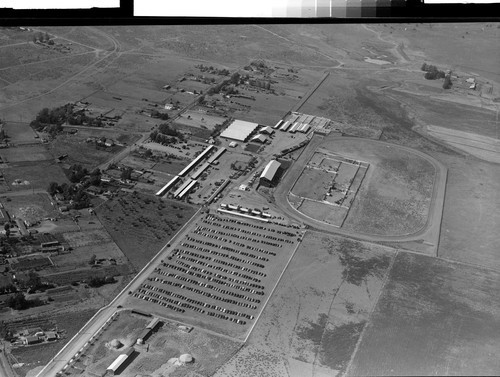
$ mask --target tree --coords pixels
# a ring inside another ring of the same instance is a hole
[[[446,75],[446,76],[443,83],[443,89],[450,89],[452,85],[451,79],[450,75]]]
[[[423,71],[427,71],[427,66],[428,68],[427,63],[424,62],[422,66],[421,67],[422,72]]]
[[[41,280],[39,276],[35,271],[31,270],[28,275],[28,279],[26,283],[27,286],[36,290],[36,289],[42,285],[42,284]]]
[[[18,310],[23,310],[28,308],[29,307],[29,303],[22,292],[18,292],[7,300],[7,306],[13,309]]]
[[[58,190],[59,186],[57,182],[51,182],[48,187],[47,192],[52,196],[56,194]]]
[[[153,154],[151,150],[147,149],[145,152],[144,156],[145,154],[145,158],[146,157],[148,158],[152,156]]]
[[[129,167],[123,170],[122,170],[121,174],[121,178],[124,180],[130,180],[131,178],[132,168]]]
[[[96,261],[96,256],[94,253],[89,260],[89,265],[94,265]]]

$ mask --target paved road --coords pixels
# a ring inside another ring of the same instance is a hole
[[[2,349],[0,349],[0,376],[5,377],[17,377],[13,370],[12,369],[10,364],[7,358],[5,353],[3,343],[2,345]]]
[[[99,330],[110,317],[117,310],[120,305],[125,307],[125,303],[128,298],[128,292],[137,289],[142,283],[154,270],[159,263],[175,246],[191,229],[202,214],[201,207],[169,242],[170,247],[164,246],[157,254],[134,278],[115,298],[111,303],[101,309],[65,346],[37,375],[37,377],[52,377],[66,365],[70,360],[89,340],[94,333]]]
[[[281,183],[276,190],[274,194],[277,206],[287,215],[317,230],[333,234],[339,234],[362,240],[371,241],[394,242],[419,241],[426,238],[431,239],[433,244],[437,246],[439,238],[439,233],[444,200],[447,172],[446,167],[438,161],[428,155],[413,149],[381,141],[371,140],[375,143],[381,143],[390,147],[400,148],[416,154],[430,162],[434,167],[436,172],[435,179],[427,221],[423,228],[416,232],[408,235],[388,236],[362,234],[348,231],[331,226],[323,222],[312,219],[306,216],[293,207],[288,200],[288,195],[295,182],[302,172],[302,169],[309,160],[323,140],[323,136],[315,135],[297,160],[286,174]],[[344,140],[360,140],[357,138],[341,137]]]

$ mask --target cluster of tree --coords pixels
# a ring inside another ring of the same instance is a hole
[[[90,198],[84,190],[91,185],[99,186],[101,181],[100,179],[101,175],[99,169],[93,170],[88,177],[85,169],[78,165],[72,165],[80,167],[72,170],[70,174],[70,180],[74,183],[69,185],[66,182],[60,185],[56,182],[51,182],[47,190],[50,195],[61,194],[65,201],[73,200],[72,208],[77,209],[86,208],[90,206]],[[79,182],[82,184],[78,187],[75,183]]]
[[[151,117],[154,118],[158,118],[162,120],[167,120],[169,119],[169,115],[167,113],[163,113],[157,110],[152,110],[151,113]]]
[[[97,127],[101,127],[103,124],[101,120],[85,115],[83,110],[74,111],[74,105],[70,103],[68,104],[50,109],[48,108],[44,108],[39,112],[34,120],[30,124],[31,127],[37,131],[40,131],[47,127],[47,132],[53,136],[59,133],[63,130],[62,126],[65,122],[71,125],[80,125],[84,124]]]
[[[33,42],[36,43],[48,43],[49,45],[53,45],[54,43],[50,36],[47,32],[43,33],[42,32],[38,32],[33,35]]]
[[[252,79],[248,82],[250,82],[250,85],[261,88],[268,89],[269,91],[271,84],[269,80],[256,79]]]
[[[54,285],[54,284],[43,282],[42,281],[39,275],[34,271],[30,271],[27,278],[19,283],[20,288],[28,291],[28,293],[34,292],[36,291],[40,291],[44,292],[48,289],[56,287]]]
[[[162,124],[160,124],[158,129],[160,133],[166,135],[176,137],[180,139],[184,138],[183,137],[182,133],[181,133],[177,130],[176,129],[169,126],[168,124],[164,123]]]
[[[19,243],[20,244],[22,240],[17,237],[9,237],[9,233],[7,231],[6,233],[6,237],[4,237],[0,238],[0,254],[12,254],[18,251],[19,247]]]
[[[131,167],[126,167],[126,168],[122,170],[121,175],[121,179],[125,180],[129,180],[131,179],[131,175],[133,170]]]
[[[172,144],[177,142],[177,140],[175,137],[171,137],[163,134],[155,130],[151,133],[150,134],[150,139],[154,142],[164,145]]]
[[[96,288],[106,284],[110,284],[116,282],[115,278],[113,277],[98,277],[96,276],[89,279],[88,285],[93,288]]]
[[[14,293],[17,292],[17,289],[14,284],[11,283],[0,287],[0,294]]]
[[[216,124],[213,129],[210,136],[216,138],[222,131],[232,120],[231,118],[227,118],[222,124]]]
[[[83,177],[84,177],[88,174],[88,170],[80,165],[79,164],[75,164],[70,167],[69,173],[70,171],[69,180],[73,183],[77,183],[81,181]]]
[[[44,304],[44,302],[39,299],[29,299],[31,300],[26,299],[24,294],[22,292],[18,292],[18,293],[8,299],[6,303],[8,307],[9,307],[15,310],[24,310],[33,307],[40,306]]]
[[[226,69],[219,69],[215,68],[212,66],[205,66],[202,64],[194,66],[199,69],[200,69],[201,72],[208,72],[208,73],[220,75],[227,76],[230,74],[230,71]]]
[[[421,70],[426,72],[424,76],[426,79],[431,80],[445,78],[446,75],[444,71],[438,70],[437,66],[431,65],[426,64],[428,63],[423,63]]]
[[[3,130],[3,127],[0,131],[0,142],[2,142],[6,140],[7,139],[8,139],[7,133],[6,135],[4,128]],[[0,123],[1,125],[1,120]]]

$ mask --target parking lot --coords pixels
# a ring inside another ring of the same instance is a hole
[[[132,304],[142,308],[146,307],[153,313],[238,338],[243,337],[258,317],[264,304],[275,286],[284,267],[298,245],[301,233],[296,229],[278,225],[211,214],[207,214],[198,221],[187,235],[174,246],[167,256],[139,288],[131,294]]]

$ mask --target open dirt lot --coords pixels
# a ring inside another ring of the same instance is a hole
[[[495,351],[500,346],[497,331],[500,324],[499,305],[500,276],[497,272],[449,262],[415,254],[399,253],[390,272],[389,279],[380,298],[348,372],[348,376],[401,375],[495,375],[500,367]]]
[[[242,340],[255,321],[285,266],[295,250],[299,232],[295,229],[243,219],[237,219],[213,215],[207,215],[199,220],[193,229],[169,255],[157,269],[133,295],[130,299],[132,306],[147,307],[152,311],[168,317]]]
[[[393,252],[387,248],[338,237],[328,237],[316,232],[308,232],[303,240],[253,331],[245,347],[214,375],[218,377],[255,376],[277,376],[288,375],[292,377],[310,376],[314,377],[335,376],[345,370],[364,326],[375,303],[392,260]]]
[[[74,374],[85,376],[101,375],[123,349],[134,346],[135,352],[127,366],[120,374],[124,376],[133,376],[145,374],[158,377],[162,375],[179,376],[188,376],[193,375],[210,376],[240,348],[240,343],[195,329],[188,333],[179,330],[176,323],[165,321],[156,329],[143,346],[134,344],[135,340],[151,319],[138,316],[127,311],[122,311],[111,324],[88,349],[85,354],[77,362],[75,366],[85,371],[73,370]],[[186,353],[192,354],[195,363],[178,367],[167,363],[169,359],[178,357]],[[117,339],[124,344],[120,349],[111,349],[105,345],[113,339]]]
[[[141,194],[128,194],[122,193],[117,197],[108,201],[96,210],[97,215],[113,239],[137,270],[140,270],[196,211],[195,207],[185,204],[155,197]]]
[[[498,230],[500,226],[500,215],[498,209],[498,193],[500,189],[500,170],[499,165],[471,159],[464,159],[452,158],[448,156],[440,155],[438,156],[448,167],[448,175],[439,249],[439,256],[468,263],[472,263],[493,268],[500,269],[500,261],[498,257],[498,248],[500,237]]]

